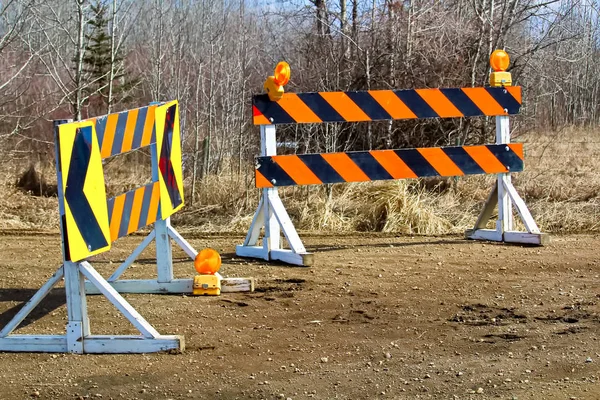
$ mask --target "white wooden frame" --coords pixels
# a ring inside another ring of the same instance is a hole
[[[301,266],[311,266],[313,262],[313,255],[307,252],[279,196],[277,188],[263,189],[261,198],[243,245],[236,246],[236,254],[241,257],[248,257],[268,260],[277,260],[289,264]],[[276,155],[276,125],[260,125],[261,139],[261,156],[267,156]],[[291,249],[282,249],[281,244],[281,233],[282,231]],[[263,226],[265,231],[262,240],[262,245],[257,245]]]
[[[474,228],[465,232],[466,238],[471,239],[526,244],[541,245],[548,244],[549,236],[541,232],[526,205],[512,184],[510,172],[497,175],[497,182],[490,194],[479,216]],[[510,144],[510,128],[508,116],[496,116],[496,144]],[[514,231],[513,224],[513,206],[515,207],[527,231],[523,232]],[[498,208],[498,216],[495,229],[485,229],[487,223],[491,218],[496,204]]]
[[[184,250],[184,251],[193,261],[198,253],[172,226],[169,218],[155,222],[154,229],[130,255],[113,273],[106,281],[119,293],[158,294],[193,294],[193,278],[179,279],[174,279],[172,256],[171,239]],[[152,241],[156,241],[156,253],[157,279],[131,279],[123,280],[119,279],[128,267],[137,259],[144,249],[150,245]],[[224,278],[217,274],[221,279],[221,293],[242,292],[254,291],[253,278]],[[86,282],[85,287],[86,294],[101,294],[100,289],[91,282]]]
[[[107,280],[119,293],[160,294],[193,294],[193,278],[183,279],[174,279],[172,256],[171,238],[193,261],[198,253],[171,225],[170,218],[155,221],[153,230],[144,240],[116,270]],[[120,276],[153,241],[155,242],[156,250],[156,257],[157,279],[139,279],[119,280]],[[254,291],[253,280],[249,278],[221,278],[221,293]],[[152,181],[158,181],[160,173],[156,155],[157,149],[155,142],[151,146],[151,155]],[[101,290],[90,282],[85,284],[86,294],[99,294]]]
[[[0,351],[25,352],[65,352],[81,354],[86,353],[145,353],[169,350],[183,351],[185,346],[183,337],[178,335],[161,335],[86,261],[72,262],[64,259],[61,267],[19,311],[15,316],[0,332]],[[65,335],[15,335],[11,334],[62,278],[64,277],[68,320]],[[141,335],[91,335],[85,288],[85,278],[117,308],[129,322],[137,328]],[[55,139],[59,208],[61,219],[61,231],[63,246],[63,259],[65,252],[65,228],[62,224],[62,217],[65,212],[61,173],[59,162],[59,152],[58,141]],[[59,124],[70,121],[55,121],[55,133]]]
[[[19,352],[64,352],[81,354],[86,353],[145,353],[171,350],[184,351],[184,337],[177,335],[161,335],[118,293],[101,277],[87,261],[77,263],[66,261],[41,288],[19,311],[15,316],[0,332],[0,351]],[[18,326],[62,278],[65,280],[68,321],[65,335],[10,335]],[[89,279],[114,306],[140,331],[140,335],[91,335],[90,330],[90,323],[87,310],[87,303],[84,288],[84,278]]]

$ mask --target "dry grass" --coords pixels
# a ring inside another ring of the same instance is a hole
[[[18,176],[29,166],[25,164],[5,163],[1,167],[3,171],[2,177],[0,181],[0,229],[32,228],[43,229],[58,229],[59,225],[58,210],[58,203],[56,197],[35,197],[22,192],[16,188],[15,184]],[[44,177],[50,182],[56,181],[56,176],[54,171],[47,168],[42,168]]]
[[[305,201],[289,201],[289,212],[301,222],[299,228],[309,230],[322,230],[338,232],[359,231],[371,231],[428,234],[435,234],[443,231],[447,231],[450,227],[448,221],[437,213],[436,209],[440,204],[440,199],[409,181],[390,181],[385,182],[343,184],[334,186],[329,196],[322,190],[308,195]]]
[[[530,134],[523,138],[526,148],[526,171],[518,175],[515,180],[521,194],[527,202],[539,223],[545,230],[555,232],[600,231],[600,157],[600,131],[578,130],[573,128],[550,134]]]
[[[413,180],[331,185],[329,189],[325,187],[294,187],[281,189],[280,194],[297,228],[308,231],[331,232],[373,231],[409,234],[436,234],[459,233],[472,226],[482,205],[494,184],[494,176],[471,176],[458,179],[434,180]],[[555,133],[529,133],[516,139],[526,144],[525,172],[513,174],[513,181],[543,231],[560,233],[600,231],[600,173],[600,131],[569,129]],[[252,185],[249,166],[246,175],[228,174],[208,177],[198,183],[195,199],[191,200],[191,181],[186,180],[187,204],[183,211],[173,216],[174,224],[208,232],[230,231],[245,232],[250,223],[261,192]],[[14,187],[15,178],[28,166],[5,163],[0,200],[0,228],[59,228],[56,198],[39,198],[22,193]],[[105,168],[109,185],[107,191],[112,195],[129,190],[149,180],[150,175],[148,155],[134,154],[111,162]],[[56,179],[51,166],[41,168],[49,183]],[[132,171],[130,165],[143,165]]]

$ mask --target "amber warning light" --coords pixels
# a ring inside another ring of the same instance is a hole
[[[503,50],[498,49],[493,52],[490,57],[490,65],[494,71],[506,71],[509,65],[510,61],[509,55]]]
[[[268,77],[264,84],[264,88],[266,91],[271,101],[278,101],[283,96],[284,92],[283,86],[288,83],[291,75],[291,70],[289,65],[286,61],[282,61],[277,64],[273,76]]]
[[[512,86],[512,80],[510,72],[506,72],[510,62],[509,56],[504,50],[498,49],[493,52],[490,57],[490,65],[493,71],[490,75],[490,86],[495,87]]]
[[[199,252],[195,258],[194,263],[194,267],[200,275],[196,275],[193,280],[192,293],[194,295],[220,295],[221,291],[221,277],[217,272],[219,271],[221,264],[221,258],[218,252],[213,249],[207,248]]]
[[[221,264],[221,258],[218,252],[213,249],[207,248],[199,252],[195,258],[194,262],[194,266],[198,273],[203,274],[214,274],[219,271]]]

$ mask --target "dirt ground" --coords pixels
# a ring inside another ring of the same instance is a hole
[[[234,247],[243,237],[186,235],[197,249],[212,247],[222,252],[224,276],[254,276],[257,291],[199,298],[180,295],[125,295],[126,299],[163,334],[185,334],[186,348],[182,354],[118,355],[0,354],[0,399],[42,398],[165,399],[191,398],[222,399],[335,399],[600,399],[600,236],[554,236],[550,245],[543,248],[473,242],[456,237],[332,236],[304,237],[306,246],[317,255],[313,268],[294,268],[235,258]],[[0,236],[0,326],[4,324],[54,271],[60,262],[60,239],[57,233],[6,231]],[[22,333],[62,333],[65,322],[64,289],[56,288],[17,332]],[[93,334],[135,333],[134,329],[103,297],[89,296],[88,301]],[[120,240],[112,251],[95,258],[92,264],[106,277],[142,240],[141,235]],[[152,277],[153,271],[151,248],[127,273],[127,277]],[[191,277],[194,272],[191,261],[186,260],[181,251],[175,251],[177,277]]]

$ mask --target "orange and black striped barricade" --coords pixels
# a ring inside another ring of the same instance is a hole
[[[173,101],[76,122],[61,121],[55,124],[56,160],[60,221],[63,250],[63,265],[0,332],[0,351],[95,353],[146,353],[173,349],[184,350],[183,336],[162,335],[151,325],[121,296],[120,292],[139,293],[193,293],[193,279],[174,279],[170,239],[174,240],[193,260],[198,254],[170,224],[169,217],[184,206],[183,183],[178,105]],[[112,198],[106,199],[103,159],[146,146],[151,148],[152,178],[151,183]],[[11,334],[62,277],[65,281],[68,321],[65,335],[17,335]],[[140,335],[91,335],[85,294],[102,293],[139,331]],[[114,241],[153,223],[155,228],[108,279],[104,279],[88,261],[88,257],[108,251]],[[117,280],[153,240],[156,245],[157,279]],[[238,291],[243,291],[241,282],[236,281],[234,286],[225,284],[225,291],[232,286]],[[245,291],[250,290],[251,280],[245,279],[247,286]]]
[[[312,259],[304,247],[277,193],[277,187],[281,186],[357,182],[437,176],[458,176],[474,174],[497,174],[498,180],[474,228],[465,233],[467,238],[543,245],[548,237],[541,233],[525,204],[511,183],[510,173],[523,171],[523,144],[510,143],[509,115],[518,114],[521,104],[521,88],[511,86],[510,75],[501,64],[490,77],[491,87],[396,90],[382,90],[349,92],[283,93],[282,87],[276,92],[265,83],[268,93],[253,97],[253,122],[261,128],[261,156],[256,159],[256,186],[263,189],[263,195],[244,244],[236,247],[236,255],[282,261],[298,265],[309,265]],[[353,122],[424,118],[452,118],[478,116],[496,116],[496,143],[491,145],[365,151],[338,153],[291,155],[276,155],[275,127],[279,124],[292,124],[334,122]],[[516,232],[513,228],[512,208],[514,204],[528,232]],[[498,219],[495,229],[484,229],[497,203]],[[291,249],[280,249],[280,229],[284,234]],[[262,246],[257,246],[260,230],[264,225],[265,231]]]

